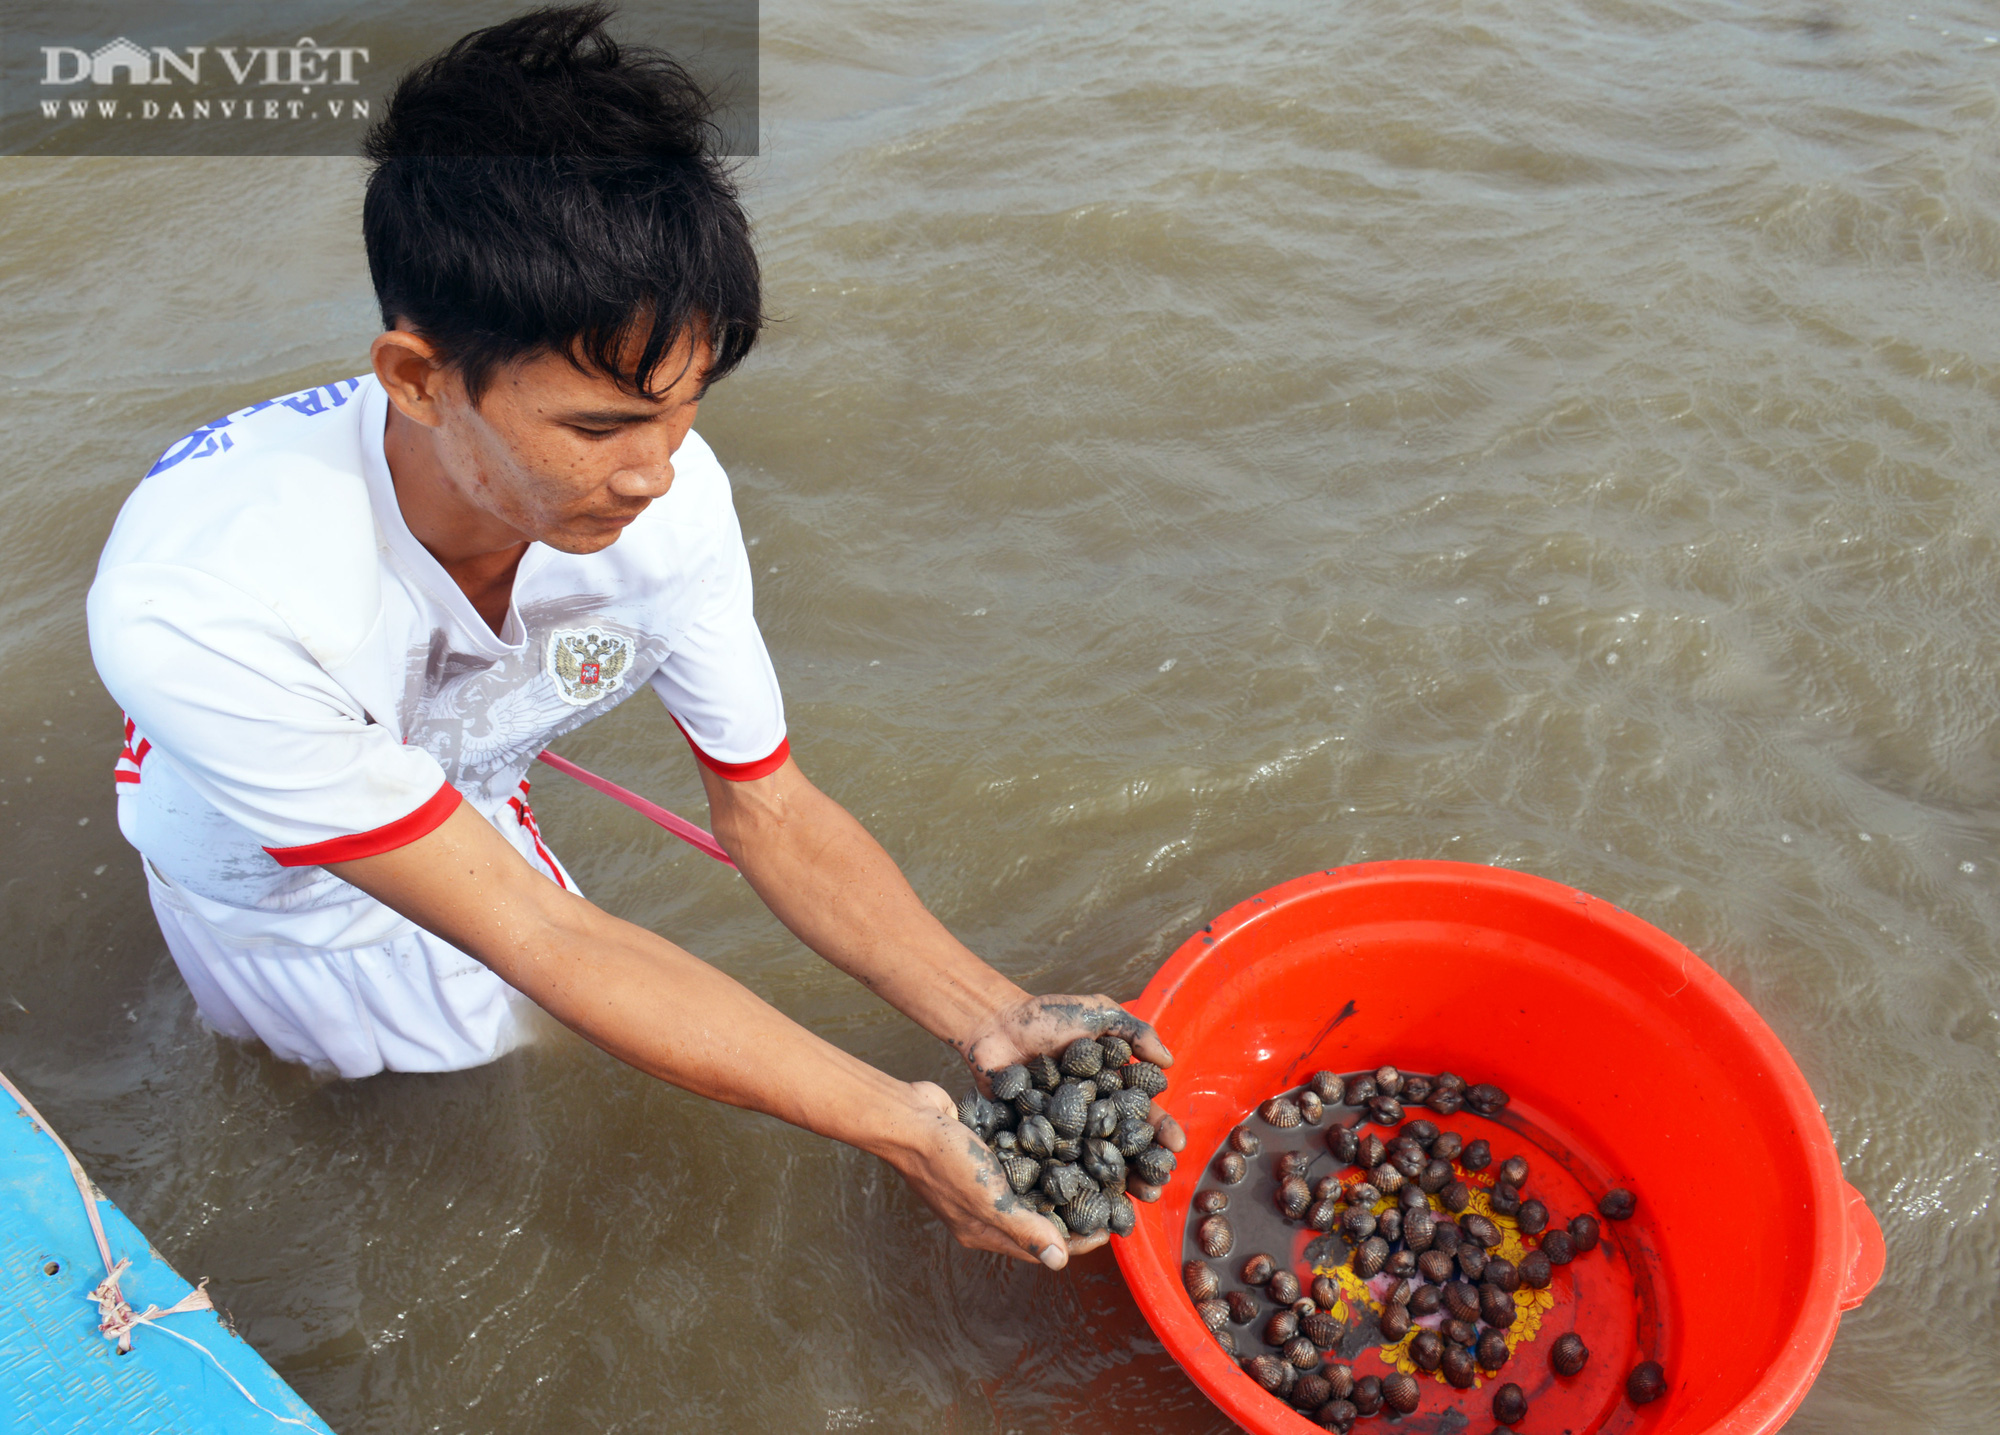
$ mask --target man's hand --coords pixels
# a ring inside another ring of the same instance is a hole
[[[1075,1039],[1114,1035],[1125,1039],[1139,1058],[1167,1068],[1174,1060],[1149,1024],[1144,1023],[1107,996],[1031,995],[998,1011],[958,1044],[984,1090],[995,1072],[1045,1052],[1056,1056]]]
[[[1166,1068],[1174,1059],[1152,1027],[1106,996],[1045,995],[1028,997],[996,1013],[983,1027],[971,1033],[961,1049],[982,1091],[990,1094],[990,1078],[1002,1069],[1044,1053],[1057,1057],[1075,1039],[1114,1035],[1127,1040],[1138,1058]],[[1147,1119],[1156,1126],[1158,1143],[1177,1154],[1185,1148],[1185,1136],[1177,1121],[1155,1101]],[[1134,1180],[1126,1190],[1135,1199],[1151,1202],[1159,1199],[1160,1189]],[[1089,1249],[1103,1242],[1102,1236],[1070,1243],[1073,1252]]]
[[[962,1246],[1038,1261],[1054,1271],[1064,1268],[1070,1256],[1102,1244],[1106,1234],[1064,1241],[1053,1223],[1039,1215],[1014,1191],[993,1152],[974,1133],[957,1120],[955,1104],[945,1090],[929,1082],[913,1083],[910,1119],[899,1128],[896,1144],[876,1150],[932,1209]]]

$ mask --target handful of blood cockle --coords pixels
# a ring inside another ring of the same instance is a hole
[[[1176,1166],[1175,1154],[1157,1143],[1157,1129],[1149,1118],[1155,1100],[1168,1086],[1160,1066],[1135,1058],[1129,1043],[1118,1036],[1073,1040],[1057,1058],[1044,1054],[993,1074],[990,1099],[974,1090],[959,1098],[958,1118],[992,1149],[1013,1190],[1067,1234],[1086,1236],[1105,1230],[1122,1237],[1133,1230],[1137,1214],[1126,1191],[1131,1180],[1153,1187],[1164,1185]]]

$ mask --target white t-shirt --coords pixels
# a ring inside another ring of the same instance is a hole
[[[435,829],[463,799],[532,855],[533,829],[517,806],[528,764],[545,745],[650,684],[706,766],[739,781],[774,771],[789,752],[779,687],[752,612],[752,579],[726,476],[702,438],[691,432],[674,457],[674,484],[601,553],[575,557],[535,543],[521,559],[504,628],[498,637],[404,523],[383,455],[387,395],[371,375],[260,403],[204,426],[169,448],[123,506],[87,600],[91,648],[103,681],[128,714],[126,747],[116,767],[120,825],[127,839],[214,924],[237,939],[341,950],[387,939],[409,924],[318,865],[393,850]]]

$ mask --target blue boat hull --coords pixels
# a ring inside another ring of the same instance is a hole
[[[207,1310],[192,1311],[136,1328],[128,1355],[99,1334],[97,1305],[88,1297],[106,1276],[84,1205],[63,1152],[47,1133],[0,1090],[0,1429],[44,1435],[234,1435],[238,1432],[332,1432],[250,1346]],[[105,1200],[97,1206],[115,1259],[130,1260],[120,1284],[134,1310],[170,1307],[188,1293],[189,1285],[114,1205]],[[162,1333],[163,1326],[196,1343],[200,1349]]]

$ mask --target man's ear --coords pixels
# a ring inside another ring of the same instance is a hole
[[[427,427],[437,427],[444,421],[441,401],[452,374],[438,359],[436,346],[415,331],[399,328],[383,332],[371,345],[372,368],[391,401],[404,416]]]

